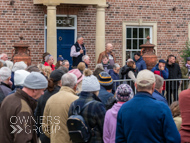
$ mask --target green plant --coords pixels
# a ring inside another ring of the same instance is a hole
[[[186,62],[186,58],[189,57],[190,57],[190,41],[186,41],[185,48],[184,46],[183,50],[180,51],[181,54],[179,55],[183,58],[184,62]]]

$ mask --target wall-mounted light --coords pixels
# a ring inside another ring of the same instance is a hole
[[[106,2],[107,6],[108,5],[107,9],[109,9],[111,5],[109,2]]]
[[[11,0],[10,3],[10,5],[14,5],[15,1],[13,0]]]
[[[173,7],[172,10],[175,11],[176,11],[176,7]]]

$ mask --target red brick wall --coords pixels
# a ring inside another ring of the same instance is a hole
[[[188,24],[190,20],[190,15],[189,8],[190,4],[185,0],[179,0],[175,1],[169,0],[153,0],[149,1],[139,0],[109,0],[110,8],[106,8],[106,42],[110,42],[113,43],[115,54],[116,52],[117,61],[122,65],[122,21],[138,21],[138,19],[142,19],[144,21],[152,21],[157,22],[158,27],[157,36],[157,49],[158,57],[166,59],[169,54],[173,54],[177,56],[177,58],[181,60],[179,52],[184,46],[186,41],[188,38]],[[0,11],[1,14],[0,19],[0,46],[1,52],[7,52],[10,59],[12,47],[15,42],[19,42],[19,35],[23,35],[25,44],[29,42],[32,55],[32,63],[35,64],[39,63],[41,60],[41,56],[44,51],[44,15],[46,12],[46,7],[41,5],[33,5],[33,0],[15,0],[14,5],[10,5],[10,0],[1,0]],[[73,14],[77,15],[77,23],[78,25],[77,30],[78,34],[84,35],[85,40],[85,45],[87,49],[87,54],[90,55],[92,61],[91,68],[95,67],[95,45],[96,23],[96,9],[92,6],[70,5],[65,5],[61,4],[63,5],[57,6],[57,14],[68,14],[68,8],[69,10],[69,14]],[[171,9],[176,7],[175,12]]]
[[[12,56],[11,52],[14,44],[19,42],[20,40],[18,36],[23,35],[24,39],[24,43],[28,43],[30,45],[32,60],[32,64],[36,64],[42,61],[41,56],[44,51],[44,17],[43,6],[41,5],[33,5],[33,1],[31,0],[13,0],[15,1],[14,5],[10,5],[10,0],[1,0],[0,5],[0,53],[4,52],[8,54],[9,60]]]
[[[122,48],[122,21],[138,21],[138,19],[142,19],[144,21],[150,21],[157,22],[157,52],[158,58],[162,58],[166,59],[169,54],[174,54],[181,61],[180,55],[179,51],[185,46],[185,43],[188,39],[188,24],[190,20],[189,15],[190,17],[189,7],[190,5],[188,1],[182,0],[172,1],[174,0],[153,0],[149,1],[141,0],[109,0],[110,8],[106,10],[106,41],[114,43],[115,50],[117,57],[121,62]],[[175,11],[171,10],[176,7]]]

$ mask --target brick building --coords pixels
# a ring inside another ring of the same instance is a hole
[[[11,58],[12,54],[13,45],[19,41],[19,36],[23,34],[24,42],[30,45],[32,60],[32,64],[39,64],[42,60],[42,54],[46,51],[50,52],[55,57],[62,54],[65,59],[69,56],[70,48],[75,41],[77,35],[83,35],[87,52],[91,59],[91,68],[95,67],[95,62],[100,52],[104,51],[105,47],[105,43],[109,42],[113,44],[117,59],[117,62],[122,66],[125,62],[126,58],[132,56],[133,52],[140,50],[139,45],[146,42],[146,36],[150,36],[152,41],[149,41],[157,46],[155,48],[158,58],[165,58],[170,54],[174,54],[181,60],[179,51],[184,47],[190,33],[190,3],[186,0],[115,0],[53,0],[1,0],[0,5],[0,45],[1,53],[3,52],[8,53],[9,60]]]

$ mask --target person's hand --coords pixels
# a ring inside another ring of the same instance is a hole
[[[165,67],[163,66],[159,66],[159,70],[163,71]]]
[[[163,71],[165,67],[163,65],[162,67],[161,65],[160,70]]]
[[[187,78],[190,79],[190,76]]]
[[[80,50],[80,54],[84,53],[83,52],[83,50]]]

